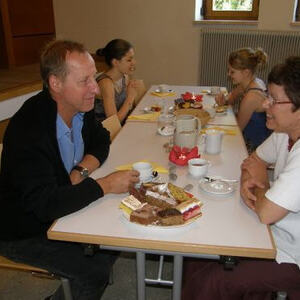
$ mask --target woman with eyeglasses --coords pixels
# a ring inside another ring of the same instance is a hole
[[[230,104],[234,106],[234,110],[237,116],[237,121],[239,126],[243,133],[244,138],[249,152],[253,152],[256,148],[259,145],[269,136],[270,132],[265,125],[266,121],[265,109],[264,109],[263,104],[265,97],[266,86],[262,80],[256,77],[256,70],[266,64],[267,60],[267,54],[262,49],[242,48],[230,53],[228,63],[228,75],[235,86],[227,98],[221,93],[216,96],[216,103],[219,105]]]
[[[95,113],[97,121],[102,121],[106,118],[117,113],[118,118],[122,124],[133,108],[138,92],[138,85],[140,81],[130,79],[130,77],[134,72],[136,68],[135,52],[132,45],[128,41],[121,39],[114,39],[107,44],[105,48],[97,50],[97,55],[104,56],[105,61],[109,68],[106,72],[101,73],[96,79],[100,89],[100,93],[95,102]]]
[[[256,214],[261,223],[270,225],[276,248],[276,256],[275,260],[267,259],[244,259],[240,258],[238,264],[230,271],[225,271],[219,262],[192,261],[185,263],[185,273],[182,300],[219,299],[227,300],[238,299],[275,299],[278,291],[285,291],[289,300],[300,300],[300,188],[299,184],[300,170],[300,57],[290,57],[282,64],[275,66],[271,71],[268,77],[268,88],[270,96],[264,102],[267,116],[267,127],[274,132],[242,164],[241,187],[241,195],[245,204]],[[267,169],[270,164],[275,165],[273,182],[270,186]]]

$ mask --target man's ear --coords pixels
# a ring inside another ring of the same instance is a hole
[[[48,83],[49,81],[49,88],[56,92],[59,92],[61,87],[61,81],[58,77],[54,75],[50,75],[49,78]]]

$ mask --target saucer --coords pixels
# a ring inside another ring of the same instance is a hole
[[[227,182],[221,180],[217,180],[210,182],[204,179],[199,180],[199,184],[202,190],[203,190],[206,192],[219,195],[223,195],[231,193],[235,190],[234,186],[230,184]]]
[[[169,136],[173,135],[175,130],[175,126],[164,126],[159,128],[158,127],[157,131],[160,135],[165,136]]]
[[[173,91],[172,89],[167,89],[166,91],[162,92],[158,89],[156,89],[155,92],[156,93],[162,94],[174,92]]]
[[[145,107],[143,110],[144,113],[152,113],[153,111],[152,112],[151,107]]]
[[[214,115],[219,116],[227,115],[227,111],[222,111],[224,112],[216,112],[216,114]]]

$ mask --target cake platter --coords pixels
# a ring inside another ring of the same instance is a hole
[[[119,207],[127,221],[134,224],[145,227],[166,228],[178,228],[188,225],[192,223],[201,216],[201,210],[202,202],[194,197],[192,194],[188,193],[183,189],[169,182],[163,183],[157,183],[152,182],[148,183],[144,183],[139,187],[131,187],[128,196],[121,200]]]

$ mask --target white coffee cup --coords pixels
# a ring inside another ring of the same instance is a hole
[[[190,174],[195,177],[202,177],[206,175],[208,171],[209,165],[210,167],[210,162],[204,159],[198,158],[193,158],[188,161],[188,169]]]
[[[152,174],[153,170],[151,164],[146,162],[137,162],[132,165],[132,169],[137,171],[141,174],[139,175],[140,183],[147,182],[151,181],[152,177]]]
[[[222,141],[224,133],[223,131],[212,129],[207,129],[205,135],[204,133],[205,139],[205,152],[209,154],[217,154],[221,152],[222,145]]]
[[[169,87],[165,84],[162,84],[158,86],[158,91],[161,93],[165,93],[169,91]]]

